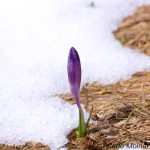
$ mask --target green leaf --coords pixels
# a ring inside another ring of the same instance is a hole
[[[124,37],[120,37],[119,40],[122,44],[125,44],[127,41],[128,40]]]
[[[89,117],[86,124],[85,128],[85,132],[86,134],[86,130],[88,127],[89,122],[93,111],[93,106],[92,106]]]
[[[91,2],[90,6],[91,4],[91,7],[94,7],[94,2]]]

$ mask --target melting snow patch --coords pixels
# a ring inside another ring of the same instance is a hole
[[[11,144],[21,144],[29,141],[42,142],[54,149],[58,148],[67,143],[67,135],[73,128],[77,127],[78,121],[78,110],[76,105],[66,104],[56,96],[57,94],[69,92],[69,85],[67,79],[67,59],[70,47],[73,46],[78,50],[81,60],[82,70],[82,85],[87,82],[91,82],[98,81],[103,84],[114,83],[120,79],[128,79],[133,73],[147,69],[150,69],[150,57],[128,48],[124,48],[115,38],[112,33],[117,27],[123,18],[131,14],[138,5],[150,4],[150,0],[128,0],[124,1],[116,0],[94,0],[94,7],[90,6],[91,1],[85,0],[57,0],[47,0],[43,1],[37,0],[6,0],[0,2],[0,90],[0,143]]]

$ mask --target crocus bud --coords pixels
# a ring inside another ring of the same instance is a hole
[[[78,108],[81,108],[79,100],[80,83],[81,81],[81,68],[80,59],[78,54],[74,47],[73,46],[70,50],[68,60],[68,67],[67,65],[68,73],[68,78],[70,86],[70,89],[72,94],[76,101]]]

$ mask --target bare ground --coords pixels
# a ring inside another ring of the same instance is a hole
[[[104,86],[97,83],[89,84],[87,83],[82,89],[80,93],[80,101],[84,106],[88,113],[93,105],[94,109],[92,116],[93,120],[97,121],[97,124],[90,125],[87,135],[83,138],[77,141],[75,138],[75,128],[68,136],[70,142],[64,146],[70,149],[90,149],[94,150],[107,149],[115,150],[122,145],[130,143],[139,143],[144,148],[150,148],[150,72],[141,72],[133,75],[131,79],[124,81],[120,81],[115,84],[112,84]],[[131,16],[125,18],[119,27],[114,33],[116,37],[123,45],[131,47],[134,49],[138,49],[147,55],[150,55],[150,6],[145,6],[137,9],[135,13]],[[29,142],[24,145],[16,146],[8,146],[0,143],[0,150],[49,150],[49,147],[40,143]],[[64,95],[60,95],[65,101],[75,105],[75,101],[70,93]],[[99,118],[99,114],[103,115],[105,118]]]

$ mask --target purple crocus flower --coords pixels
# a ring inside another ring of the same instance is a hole
[[[72,46],[69,53],[68,62],[68,67],[67,65],[68,73],[68,78],[70,85],[70,89],[72,94],[76,101],[78,108],[81,108],[79,100],[80,83],[81,81],[81,68],[80,59],[78,54],[75,48],[73,47]]]

